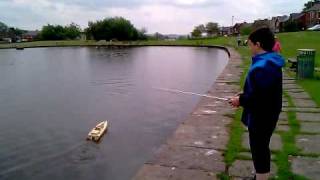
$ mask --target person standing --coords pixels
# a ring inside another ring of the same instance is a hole
[[[269,28],[262,28],[251,33],[248,39],[248,45],[250,48],[253,56],[252,59],[252,63],[247,75],[243,92],[231,98],[228,102],[234,107],[243,106],[242,121],[248,129],[250,146],[253,162],[256,174],[254,179],[261,180],[268,180],[270,169],[270,157],[271,155],[269,147],[271,137],[275,129],[282,107],[282,68],[285,63],[284,59],[277,53],[273,52],[273,48],[275,43],[274,35]]]
[[[280,55],[281,51],[281,44],[278,38],[277,37],[276,35],[275,38],[275,44],[273,48],[273,51],[279,53]]]
[[[242,35],[238,34],[237,39],[238,48],[240,46],[242,41],[241,36]]]

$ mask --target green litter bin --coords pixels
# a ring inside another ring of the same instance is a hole
[[[313,49],[298,49],[297,64],[297,78],[301,79],[306,78],[313,78],[314,74],[315,64],[315,57],[316,51]]]

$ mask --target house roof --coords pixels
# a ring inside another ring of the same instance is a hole
[[[313,7],[309,8],[311,9],[306,10],[306,12],[313,11],[320,11],[320,3],[315,4]]]
[[[291,15],[290,13],[290,17],[292,20],[296,20],[300,18],[305,14],[303,13],[292,13]]]
[[[232,29],[232,27],[221,27],[220,30],[223,31],[228,31]]]
[[[39,33],[39,31],[29,31],[25,33],[22,35],[33,36],[37,36]]]
[[[244,22],[243,27],[249,27],[253,25],[253,23],[245,23]]]
[[[287,15],[279,17],[279,22],[285,22],[289,20],[289,16],[285,16]]]
[[[259,20],[255,20],[253,23],[253,24],[258,23],[268,23],[270,21],[267,19],[257,19]]]
[[[242,23],[237,23],[232,27],[237,28],[235,27],[240,27]]]
[[[237,28],[246,27],[252,26],[253,23],[250,23],[244,22],[242,23],[236,23],[233,27],[233,28]]]

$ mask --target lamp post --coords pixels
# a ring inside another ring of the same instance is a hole
[[[234,16],[232,16],[232,28],[234,24]]]

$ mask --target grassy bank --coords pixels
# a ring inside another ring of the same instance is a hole
[[[73,41],[38,41],[30,42],[16,43],[4,44],[0,44],[0,49],[5,48],[11,48],[22,47],[26,48],[31,47],[48,47],[65,46],[88,46],[97,44],[97,42],[95,41],[85,41],[75,40]]]
[[[280,33],[278,36],[281,42],[283,49],[282,54],[287,58],[292,57],[296,57],[297,53],[297,49],[314,49],[317,51],[316,58],[316,64],[319,68],[320,66],[320,32],[296,32],[292,33]]]
[[[316,51],[316,66],[320,68],[320,32],[298,32],[294,33],[287,33],[279,34],[279,39],[281,40],[283,48],[283,54],[286,58],[291,57],[295,57],[297,52],[297,49],[306,48],[315,49]],[[300,80],[298,82],[311,96],[316,102],[320,107],[320,73],[316,73],[314,79],[310,79]]]
[[[99,41],[87,40],[89,41],[81,40],[59,41],[38,41],[30,42],[16,43],[4,44],[0,44],[0,49],[11,48],[22,47],[26,48],[33,47],[48,47],[69,46],[89,46],[110,45],[226,45],[231,46],[234,44],[235,38],[231,37],[232,38],[222,37],[220,38],[215,38],[199,40],[190,40],[184,39],[186,40],[166,41],[145,41],[123,42],[114,42],[110,43],[105,41]]]
[[[320,108],[320,79],[311,79],[309,80],[300,80],[299,83],[310,95],[315,101]]]

